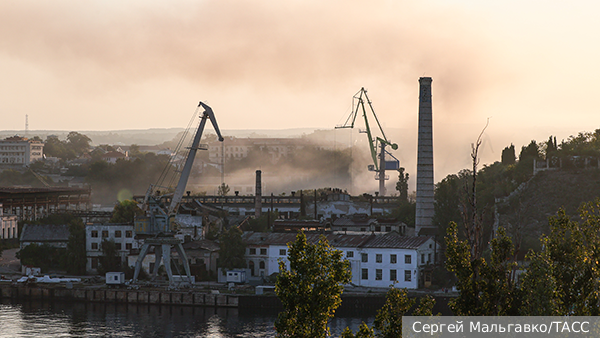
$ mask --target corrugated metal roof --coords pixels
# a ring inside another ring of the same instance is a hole
[[[67,242],[69,238],[70,234],[68,225],[39,225],[25,224],[22,231],[21,236],[21,242]]]
[[[357,235],[337,234],[329,233],[324,235],[332,247],[357,247],[380,248],[391,248],[414,249],[418,248],[432,237],[422,237],[402,236],[395,232],[391,232],[384,235],[364,234]],[[296,240],[296,233],[273,233],[245,232],[242,237],[245,242],[249,245],[285,245]],[[308,233],[306,236],[309,243],[317,243],[321,235],[319,234]]]
[[[431,238],[427,236],[402,236],[395,232],[390,232],[383,235],[375,236],[367,243],[362,247],[375,248],[394,248],[413,249],[417,249]]]
[[[217,251],[219,250],[219,246],[216,242],[209,240],[203,239],[201,240],[193,241],[183,244],[183,248],[186,250],[198,250],[202,249],[210,251]]]
[[[374,219],[372,219],[367,216],[355,215],[356,216],[348,217],[343,217],[336,219],[333,223],[334,226],[369,226],[372,224],[377,224],[377,221]]]

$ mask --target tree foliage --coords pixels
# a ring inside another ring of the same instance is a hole
[[[227,184],[223,183],[218,187],[218,190],[217,195],[222,196],[227,196],[230,191],[230,187]]]
[[[121,258],[118,251],[116,247],[116,243],[112,240],[103,239],[101,243],[101,248],[102,254],[99,258],[99,266],[98,271],[102,274],[108,272],[112,272],[121,271]]]
[[[501,163],[504,165],[511,165],[515,164],[516,161],[515,148],[513,144],[512,143],[509,147],[505,147],[502,152],[501,157]]]
[[[400,203],[408,203],[408,188],[409,174],[405,172],[405,168],[401,167],[398,170],[399,174],[398,181],[396,184],[396,189],[399,193],[399,197]]]
[[[458,235],[457,223],[451,223],[447,230],[446,243],[446,266],[449,271],[454,272],[457,278],[456,286],[461,291],[458,297],[450,301],[449,305],[455,316],[496,316],[517,315],[520,305],[520,298],[518,289],[514,281],[514,272],[516,265],[512,260],[514,256],[514,250],[511,239],[507,236],[503,228],[499,228],[497,233],[490,245],[491,254],[487,260],[484,256],[474,257],[470,242],[468,239],[461,240]]]
[[[61,261],[65,250],[47,244],[39,245],[33,242],[17,252],[16,257],[20,259],[22,265],[38,267],[44,272],[53,269],[61,269]]]
[[[275,325],[279,337],[304,337],[309,338],[327,337],[329,333],[328,323],[341,303],[341,295],[343,291],[343,285],[351,282],[351,274],[349,261],[343,259],[342,252],[331,247],[323,235],[316,244],[309,243],[304,233],[300,232],[297,236],[295,242],[288,244],[288,256],[290,267],[289,271],[284,260],[279,263],[280,273],[277,278],[275,291],[283,305],[284,309],[279,315]]]
[[[222,232],[219,238],[219,244],[220,248],[219,255],[219,266],[226,269],[245,268],[246,267],[245,256],[246,246],[242,238],[242,232],[237,225]]]
[[[80,218],[73,217],[69,222],[69,231],[70,233],[65,254],[63,266],[68,273],[79,275],[82,275],[86,273],[87,256],[86,251],[86,241],[85,226],[83,222]]]
[[[142,213],[142,210],[138,206],[136,202],[132,200],[123,200],[122,202],[118,202],[114,207],[112,216],[110,222],[113,223],[125,223],[134,224],[134,217]]]
[[[528,270],[524,277],[524,284],[529,292],[535,292],[540,296],[536,299],[525,298],[526,307],[523,312],[534,314],[551,314],[589,316],[596,316],[600,315],[600,262],[600,198],[594,201],[583,204],[580,210],[580,221],[575,221],[569,218],[561,208],[556,215],[549,218],[550,228],[550,233],[541,239],[543,246],[541,252],[536,254],[530,252],[532,269]],[[534,308],[541,303],[545,308]]]
[[[348,327],[344,331],[341,337],[350,338],[370,337],[385,338],[394,338],[402,336],[402,317],[409,314],[411,310],[417,303],[415,299],[408,298],[407,289],[399,289],[391,286],[386,296],[386,301],[382,308],[378,311],[375,319],[373,328],[369,328],[363,321],[358,331],[355,335]],[[412,312],[412,316],[432,316],[435,303],[434,298],[428,295],[418,301],[418,305]]]

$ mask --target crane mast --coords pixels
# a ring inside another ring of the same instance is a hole
[[[373,164],[368,166],[369,171],[376,171],[375,179],[379,181],[379,196],[385,196],[385,180],[390,179],[385,174],[386,170],[399,170],[399,161],[389,152],[385,149],[388,145],[394,150],[398,149],[398,145],[388,140],[385,134],[377,116],[373,108],[372,103],[367,94],[367,90],[363,87],[353,97],[353,108],[344,125],[335,127],[336,129],[347,128],[353,128],[357,117],[361,112],[363,117],[365,125],[365,130],[360,132],[366,133],[369,142],[370,153]],[[374,137],[368,120],[367,106],[371,113],[381,134],[381,137]],[[387,154],[392,157],[395,161],[385,161],[385,155]],[[377,152],[378,147],[381,150]]]
[[[200,141],[207,121],[210,120],[220,142],[224,140],[219,129],[215,116],[210,106],[199,101],[198,109],[203,107],[204,111],[200,117],[200,123],[195,135],[177,184],[169,205],[165,208],[161,201],[162,196],[152,194],[154,190],[151,184],[146,194],[142,208],[145,212],[145,216],[136,216],[134,223],[136,237],[145,238],[137,260],[133,280],[137,280],[144,258],[151,247],[155,247],[155,265],[151,275],[153,280],[156,276],[161,261],[164,257],[166,271],[171,285],[174,283],[171,268],[171,251],[174,247],[182,260],[187,277],[191,282],[191,276],[188,261],[180,240],[174,237],[175,233],[174,222],[178,207],[182,199],[198,149],[205,149],[200,146]]]

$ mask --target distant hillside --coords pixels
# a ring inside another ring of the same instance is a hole
[[[514,194],[506,203],[498,204],[500,225],[508,229],[513,237],[520,232],[522,240],[522,248],[539,247],[539,236],[548,231],[548,217],[555,215],[560,208],[564,208],[567,214],[578,219],[578,208],[582,203],[591,201],[600,196],[600,169],[593,168],[591,169],[576,169],[549,171],[540,172],[529,181],[519,193]]]

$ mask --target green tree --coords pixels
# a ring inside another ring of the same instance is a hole
[[[520,295],[514,281],[514,273],[515,263],[511,261],[514,257],[514,250],[511,239],[507,236],[503,228],[499,228],[497,234],[490,244],[491,257],[487,258],[474,256],[469,239],[459,240],[457,225],[453,221],[448,228],[446,238],[446,266],[448,270],[455,273],[457,280],[456,285],[460,292],[459,296],[449,302],[450,307],[456,316],[502,316],[518,314],[520,305]]]
[[[516,161],[515,148],[513,144],[511,144],[510,147],[505,147],[502,152],[501,157],[501,163],[505,165],[512,165],[516,163]]]
[[[129,149],[129,156],[132,157],[139,157],[143,154],[142,153],[140,150],[140,149],[139,145],[135,144],[132,144]]]
[[[396,189],[399,193],[399,197],[400,203],[408,203],[408,186],[409,174],[405,172],[405,168],[401,167],[398,169],[399,175],[398,181],[396,185]]]
[[[546,160],[548,160],[554,156],[556,156],[559,150],[557,145],[556,138],[555,136],[550,136],[548,140],[545,145],[545,156]]]
[[[417,303],[415,299],[410,299],[406,289],[399,289],[391,286],[386,295],[386,301],[382,308],[378,310],[374,324],[374,330],[370,328],[363,322],[355,336],[348,327],[344,331],[341,337],[351,338],[366,337],[393,338],[402,336],[402,317],[408,314],[411,309]],[[420,299],[417,306],[412,313],[413,316],[432,316],[435,303],[434,298],[428,295]]]
[[[91,139],[87,136],[74,131],[73,131],[68,134],[67,139],[66,147],[73,153],[77,156],[87,153],[90,147]]]
[[[600,287],[597,283],[600,279],[600,198],[582,205],[579,211],[580,221],[571,220],[561,208],[555,216],[549,218],[550,233],[542,238],[543,247],[540,253],[532,257],[531,265],[533,268],[524,274],[524,293],[533,292],[539,293],[538,301],[549,307],[544,313],[565,315],[594,316],[600,315]],[[536,304],[530,298],[526,298],[524,313],[535,313],[542,310],[533,308]],[[543,292],[544,283],[547,289]]]
[[[41,268],[42,271],[46,272],[51,269],[56,269],[60,268],[60,263],[64,253],[64,249],[60,249],[46,244],[40,245],[33,243],[18,251],[16,257],[20,260],[22,265],[32,266]]]
[[[58,137],[54,135],[49,135],[46,139],[43,151],[47,156],[52,157],[56,157],[61,159],[66,160],[68,156],[67,150],[64,143],[60,141]]]
[[[278,211],[270,212],[271,211],[263,213],[259,218],[248,218],[248,230],[258,232],[267,232],[271,230],[271,226],[276,219],[278,219],[279,215]]]
[[[136,215],[140,215],[143,211],[139,208],[136,201],[131,200],[123,200],[122,202],[118,202],[114,207],[112,216],[110,220],[111,223],[127,223],[134,224],[134,218]]]
[[[101,243],[102,256],[99,257],[99,266],[98,271],[101,273],[121,271],[121,258],[118,251],[116,247],[116,243],[112,240],[103,239]]]
[[[408,314],[411,308],[415,305],[416,301],[409,298],[406,289],[399,289],[392,286],[388,292],[386,297],[386,301],[382,308],[378,311],[374,323],[374,327],[377,333],[377,337],[385,338],[402,337],[402,317]],[[428,296],[421,299],[418,306],[412,315],[419,316],[431,316],[433,307],[435,305],[435,301],[432,297]]]
[[[547,249],[537,253],[531,249],[526,258],[530,263],[525,274],[523,276],[520,287],[523,291],[523,295],[522,304],[520,310],[520,315],[527,316],[559,316],[561,307],[557,281],[554,275],[553,263]],[[548,242],[546,237],[542,242]]]
[[[351,280],[351,273],[349,261],[343,259],[342,252],[331,247],[323,235],[315,245],[308,242],[305,234],[301,232],[297,236],[295,242],[288,244],[288,256],[290,267],[289,271],[284,260],[279,262],[280,273],[277,278],[275,291],[282,303],[284,309],[279,315],[275,325],[279,337],[304,337],[309,338],[327,337],[329,333],[328,323],[341,303],[341,297],[343,290],[343,284],[348,284]]]
[[[375,335],[373,329],[368,327],[367,323],[362,322],[356,334],[353,334],[352,330],[347,327],[346,328],[342,333],[341,338],[375,338]]]
[[[86,273],[87,256],[86,251],[86,241],[85,226],[83,222],[80,218],[72,217],[69,222],[69,231],[70,233],[64,258],[63,265],[66,271],[71,274],[82,275]]]
[[[227,184],[223,183],[218,187],[218,191],[217,194],[220,196],[225,196],[230,192],[230,188]]]
[[[219,245],[220,249],[219,254],[219,266],[226,269],[245,268],[246,266],[245,257],[246,245],[242,238],[242,232],[236,225],[227,230],[223,231],[219,237]]]

